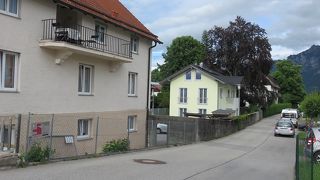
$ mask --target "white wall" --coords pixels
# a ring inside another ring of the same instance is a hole
[[[79,55],[73,55],[60,65],[56,65],[54,61],[56,55],[55,51],[38,47],[41,38],[43,29],[41,20],[56,17],[56,6],[52,1],[34,0],[22,0],[21,9],[21,18],[16,18],[0,14],[0,21],[2,25],[0,31],[0,49],[16,52],[20,53],[20,68],[18,87],[18,92],[12,93],[0,92],[0,114],[21,113],[33,112],[40,113],[88,112],[117,111],[132,109],[146,109],[148,49],[151,45],[151,41],[141,38],[140,37],[139,54],[133,54],[133,62],[128,64],[123,64],[114,72],[110,72],[110,67],[107,61]],[[79,63],[88,64],[94,66],[94,77],[93,96],[78,96],[78,79]],[[128,97],[127,93],[128,79],[128,72],[138,72],[138,97]],[[107,32],[120,32],[119,36],[130,40],[130,32],[122,30],[122,28],[112,29],[114,26],[110,25]],[[83,17],[83,23],[92,18],[88,15]]]

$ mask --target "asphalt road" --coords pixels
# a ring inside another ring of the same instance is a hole
[[[294,138],[284,137],[274,137],[273,132],[274,124],[276,120],[276,116],[262,120],[256,124],[230,136],[216,140],[208,142],[185,146],[161,149],[99,158],[55,163],[51,164],[5,171],[0,172],[0,179],[7,180],[84,180],[128,180],[190,180],[198,179],[201,180],[256,180],[294,180],[295,144]],[[167,164],[141,164],[133,161],[136,159],[149,159],[164,161]]]

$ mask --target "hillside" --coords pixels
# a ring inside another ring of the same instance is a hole
[[[302,65],[302,74],[305,86],[307,92],[310,92],[316,90],[320,91],[320,46],[318,45],[313,45],[311,48],[296,55],[291,55],[286,58],[297,64]]]

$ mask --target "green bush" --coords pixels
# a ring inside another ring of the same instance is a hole
[[[266,108],[266,109],[263,114],[264,117],[267,117],[281,113],[282,109],[289,108],[293,107],[292,106],[290,103],[280,103],[278,104],[273,104]]]
[[[34,143],[31,147],[29,151],[27,153],[25,157],[25,160],[28,162],[40,162],[47,161],[49,158],[50,154],[52,154],[56,151],[52,150],[49,150],[51,149],[47,146],[44,148],[38,143]]]
[[[124,138],[125,139],[113,140],[111,141],[106,143],[103,148],[103,152],[105,153],[114,152],[121,152],[128,151],[129,147],[129,144],[128,139]]]

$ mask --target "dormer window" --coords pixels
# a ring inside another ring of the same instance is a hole
[[[201,72],[200,71],[196,71],[196,80],[201,80]]]
[[[187,71],[189,72],[186,72],[185,76],[186,80],[191,80],[191,71]]]

